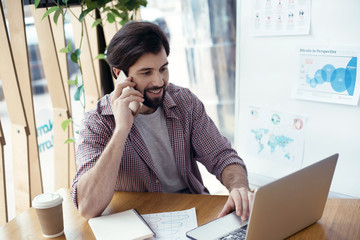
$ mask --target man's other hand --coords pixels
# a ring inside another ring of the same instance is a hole
[[[250,212],[252,208],[254,193],[246,188],[244,187],[240,187],[242,188],[233,188],[230,193],[228,199],[218,217],[222,217],[232,212],[232,211],[236,211],[236,215],[240,217],[242,221],[246,221],[250,215]]]

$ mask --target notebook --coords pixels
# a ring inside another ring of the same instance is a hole
[[[205,224],[186,233],[187,237],[198,240],[225,239],[243,239],[250,240],[265,239],[269,240],[276,239],[283,239],[294,234],[319,220],[323,213],[338,157],[338,153],[331,156],[275,181],[261,187],[255,192],[253,207],[248,221],[242,222],[238,216],[234,212]],[[236,230],[240,232],[242,227],[245,232],[244,237],[235,238],[225,237]]]
[[[144,239],[152,237],[155,235],[153,231],[139,213],[134,209],[129,210],[125,211],[114,214],[89,219],[88,222],[97,240],[107,240],[118,239],[127,240]]]

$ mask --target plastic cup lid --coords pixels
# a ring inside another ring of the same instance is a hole
[[[51,193],[46,193],[36,196],[32,202],[32,205],[34,208],[41,209],[49,208],[54,207],[62,203],[63,199],[59,194]]]

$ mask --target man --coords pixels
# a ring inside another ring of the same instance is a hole
[[[187,89],[169,83],[168,60],[169,44],[163,32],[156,25],[146,22],[130,22],[121,28],[112,39],[107,51],[107,60],[116,78],[122,70],[127,77],[125,81],[116,85],[114,91],[100,99],[95,109],[85,114],[79,136],[77,152],[77,164],[78,170],[72,185],[72,195],[74,203],[84,217],[89,218],[100,215],[111,201],[114,191],[141,191],[209,194],[203,183],[197,164],[198,160],[230,190],[229,198],[219,216],[223,216],[234,210],[244,219],[248,218],[252,195],[249,191],[245,165],[227,140],[223,137],[207,114],[201,101]],[[131,110],[129,105],[138,102],[139,108]]]

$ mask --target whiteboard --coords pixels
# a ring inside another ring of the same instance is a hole
[[[250,184],[261,185],[290,173],[300,168],[318,161],[334,153],[339,153],[339,159],[331,187],[332,192],[355,197],[360,197],[360,111],[359,104],[354,106],[348,105],[296,99],[292,97],[293,81],[299,77],[299,46],[306,45],[313,45],[320,46],[324,45],[353,47],[360,45],[360,1],[356,0],[312,0],[311,5],[311,24],[309,35],[274,36],[254,37],[251,33],[252,1],[238,1],[237,8],[237,39],[236,106],[235,147],[239,154],[245,162],[248,168]],[[257,106],[278,111],[298,114],[307,117],[305,129],[303,160],[299,166],[293,166],[263,159],[255,154],[250,154],[246,147],[249,140],[248,133],[248,112],[249,106]]]

